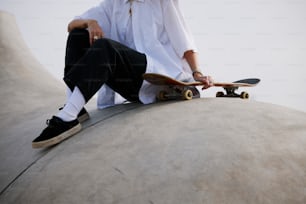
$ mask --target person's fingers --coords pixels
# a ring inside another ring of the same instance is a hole
[[[90,39],[89,37],[90,45],[92,45],[94,41],[93,37],[94,38],[92,34],[90,34]]]
[[[91,23],[89,27],[88,28],[90,40],[90,42],[91,46],[94,42],[95,41],[105,36],[104,35],[104,34],[101,27],[96,23]]]
[[[95,32],[90,32],[90,44],[92,45],[94,42],[95,41],[99,39],[99,35]]]
[[[213,81],[212,77],[208,76],[203,76],[201,82],[202,80],[203,84],[202,90],[206,89],[212,86],[213,86]]]
[[[89,31],[89,35],[90,45],[92,45],[94,41],[94,36],[95,36],[94,32],[90,29]]]

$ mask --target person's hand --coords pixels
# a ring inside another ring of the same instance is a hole
[[[88,30],[89,34],[90,45],[91,45],[95,42],[94,41],[99,39],[105,36],[104,35],[102,28],[99,25],[96,20],[88,20],[87,25]]]
[[[213,80],[211,76],[204,76],[200,73],[195,73],[194,76],[194,80],[197,81],[202,82],[203,84],[202,90],[206,89],[212,86],[213,86],[214,81]]]

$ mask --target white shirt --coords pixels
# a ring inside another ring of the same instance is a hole
[[[180,9],[178,0],[134,0],[131,2],[127,0],[104,0],[97,6],[90,9],[76,18],[85,19],[95,19],[101,27],[106,37],[112,39],[128,46],[146,55],[147,59],[147,73],[157,73],[166,75],[177,79],[190,81],[193,80],[191,70],[183,56],[187,50],[196,50],[192,36],[184,20],[183,14]],[[144,81],[139,94],[140,101],[146,104],[151,103],[155,101],[156,95],[161,88],[150,84]],[[130,16],[130,8],[132,12]]]

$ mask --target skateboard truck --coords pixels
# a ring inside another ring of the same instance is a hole
[[[194,98],[199,98],[200,96],[200,94],[196,88],[191,86],[184,87],[180,86],[170,86],[170,91],[167,91],[163,90],[158,93],[157,98],[159,101],[163,101],[171,99],[176,99],[181,98],[185,100],[190,100]]]
[[[226,92],[226,95],[224,92],[220,91],[216,93],[216,97],[240,97],[242,99],[247,99],[249,98],[249,94],[248,93],[243,91],[243,92],[240,93],[242,94],[238,94],[234,91],[238,90],[238,87],[228,87],[224,88]]]

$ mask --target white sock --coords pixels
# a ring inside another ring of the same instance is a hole
[[[66,92],[66,101],[68,101],[72,94],[72,93],[71,89],[67,87]]]
[[[69,121],[75,120],[77,117],[77,116],[81,110],[84,106],[85,105],[85,101],[84,97],[78,87],[75,87],[72,93],[67,102],[63,108],[56,116],[60,118],[64,121],[68,122]]]

